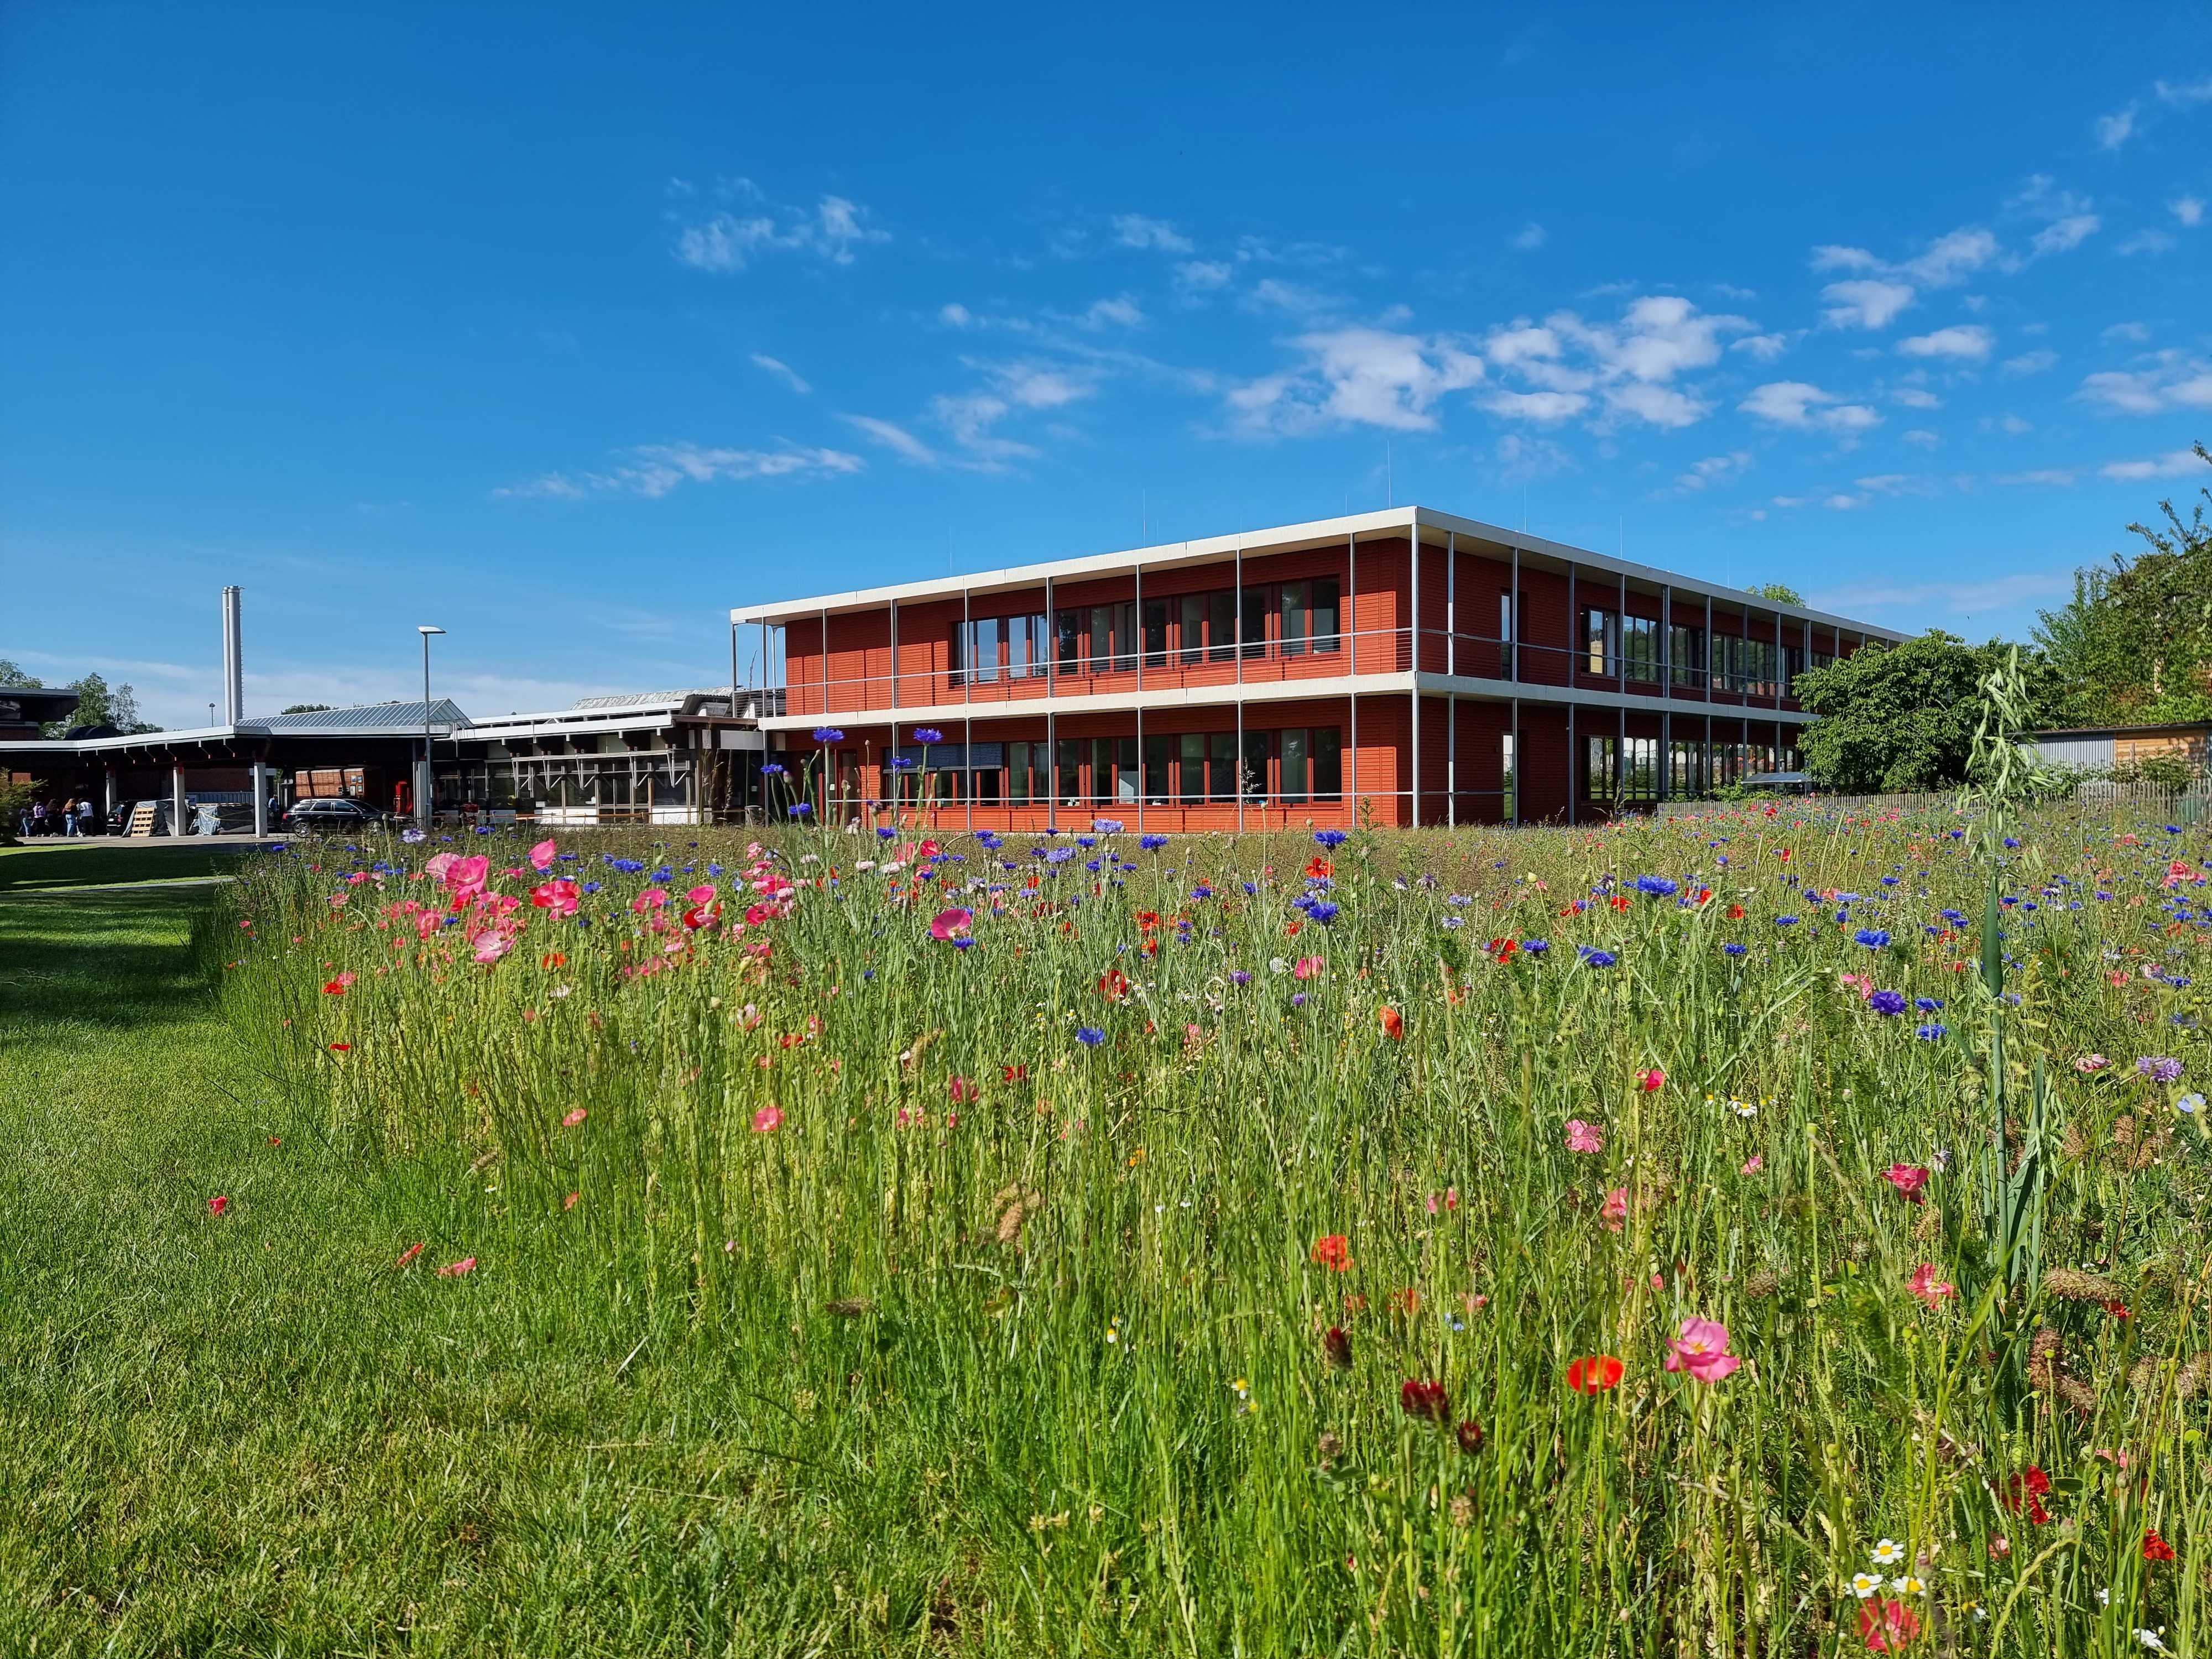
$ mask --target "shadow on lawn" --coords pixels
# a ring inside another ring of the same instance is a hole
[[[212,901],[210,890],[189,889],[83,890],[61,894],[0,894],[0,1024],[52,1020],[123,1028],[191,1018],[207,1013],[209,988],[191,944],[192,919]]]

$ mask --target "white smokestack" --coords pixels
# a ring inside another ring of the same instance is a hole
[[[226,586],[222,591],[222,614],[223,676],[227,725],[236,726],[243,718],[242,662],[242,639],[240,613],[241,588],[236,586]]]

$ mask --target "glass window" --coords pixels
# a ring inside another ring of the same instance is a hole
[[[1313,796],[1317,801],[1340,800],[1342,797],[1340,728],[1315,728],[1313,734]]]
[[[1516,783],[1513,733],[1508,732],[1501,736],[1501,768],[1504,817],[1510,822],[1515,818]]]
[[[1170,757],[1174,750],[1175,739],[1170,735],[1152,733],[1144,738],[1143,786],[1144,799],[1152,805],[1168,805],[1172,796],[1170,780]]]
[[[1651,683],[1659,681],[1659,624],[1656,618],[1629,617],[1622,621],[1622,650],[1626,678],[1631,680]]]
[[[1586,799],[1594,801],[1610,800],[1613,797],[1616,781],[1616,739],[1610,736],[1593,736],[1587,738]]]
[[[1207,738],[1203,733],[1186,733],[1177,739],[1178,758],[1177,796],[1185,804],[1200,802],[1206,795]]]
[[[1340,586],[1336,579],[1323,579],[1314,581],[1311,628],[1314,650],[1317,653],[1333,653],[1340,649]]]
[[[1108,672],[1111,662],[1114,606],[1102,605],[1091,606],[1089,611],[1090,636],[1088,648],[1090,672],[1096,673]]]
[[[1147,667],[1164,666],[1166,660],[1169,605],[1167,600],[1158,599],[1143,602],[1143,650]]]
[[[1244,734],[1240,786],[1246,798],[1254,800],[1264,800],[1267,795],[1268,766],[1271,748],[1268,732],[1248,730]]]
[[[1281,585],[1279,603],[1281,652],[1285,656],[1301,655],[1305,652],[1308,630],[1307,585],[1304,582],[1287,582]]]
[[[1085,799],[1081,776],[1084,740],[1076,738],[1060,738],[1058,743],[1058,778],[1054,793],[1060,803],[1072,807],[1080,805]]]
[[[1139,799],[1138,739],[1133,736],[1109,740],[1114,745],[1115,758],[1115,787],[1112,798],[1119,804],[1134,805]]]
[[[970,620],[971,643],[968,661],[973,680],[977,683],[996,682],[1000,676],[1002,619],[994,617]]]
[[[1235,798],[1236,732],[1226,732],[1212,734],[1207,740],[1209,770],[1207,793],[1214,800],[1227,800]]]
[[[1232,660],[1236,623],[1235,590],[1223,590],[1208,596],[1209,661],[1225,662]]]
[[[1674,624],[1671,629],[1669,646],[1671,678],[1674,685],[1700,686],[1704,680],[1705,631],[1698,628]]]
[[[1267,590],[1264,586],[1243,589],[1241,622],[1242,646],[1244,655],[1249,659],[1264,657],[1267,649],[1268,607]]]
[[[1310,793],[1310,737],[1306,728],[1287,728],[1279,732],[1279,797],[1285,805],[1304,804]]]
[[[1025,742],[1011,742],[1007,747],[1008,766],[1008,799],[1013,804],[1025,804],[1032,798],[1030,780],[1030,753],[1031,745]]]
[[[1615,613],[1592,608],[1583,611],[1584,660],[1579,666],[1583,672],[1595,675],[1609,675],[1613,672],[1613,665],[1618,651],[1618,617]]]
[[[1179,662],[1184,665],[1195,665],[1203,659],[1205,641],[1204,633],[1207,615],[1207,595],[1185,595],[1179,601]]]
[[[1060,610],[1057,617],[1057,663],[1061,672],[1073,672],[1077,671],[1081,653],[1081,640],[1085,614],[1079,609]]]

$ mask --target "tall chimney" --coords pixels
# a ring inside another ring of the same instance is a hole
[[[242,640],[240,614],[241,587],[228,585],[222,590],[223,656],[223,678],[227,724],[235,726],[243,718],[242,659]]]

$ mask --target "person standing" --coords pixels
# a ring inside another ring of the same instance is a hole
[[[76,799],[64,801],[63,813],[65,838],[76,838],[82,834],[80,817],[83,804]]]

